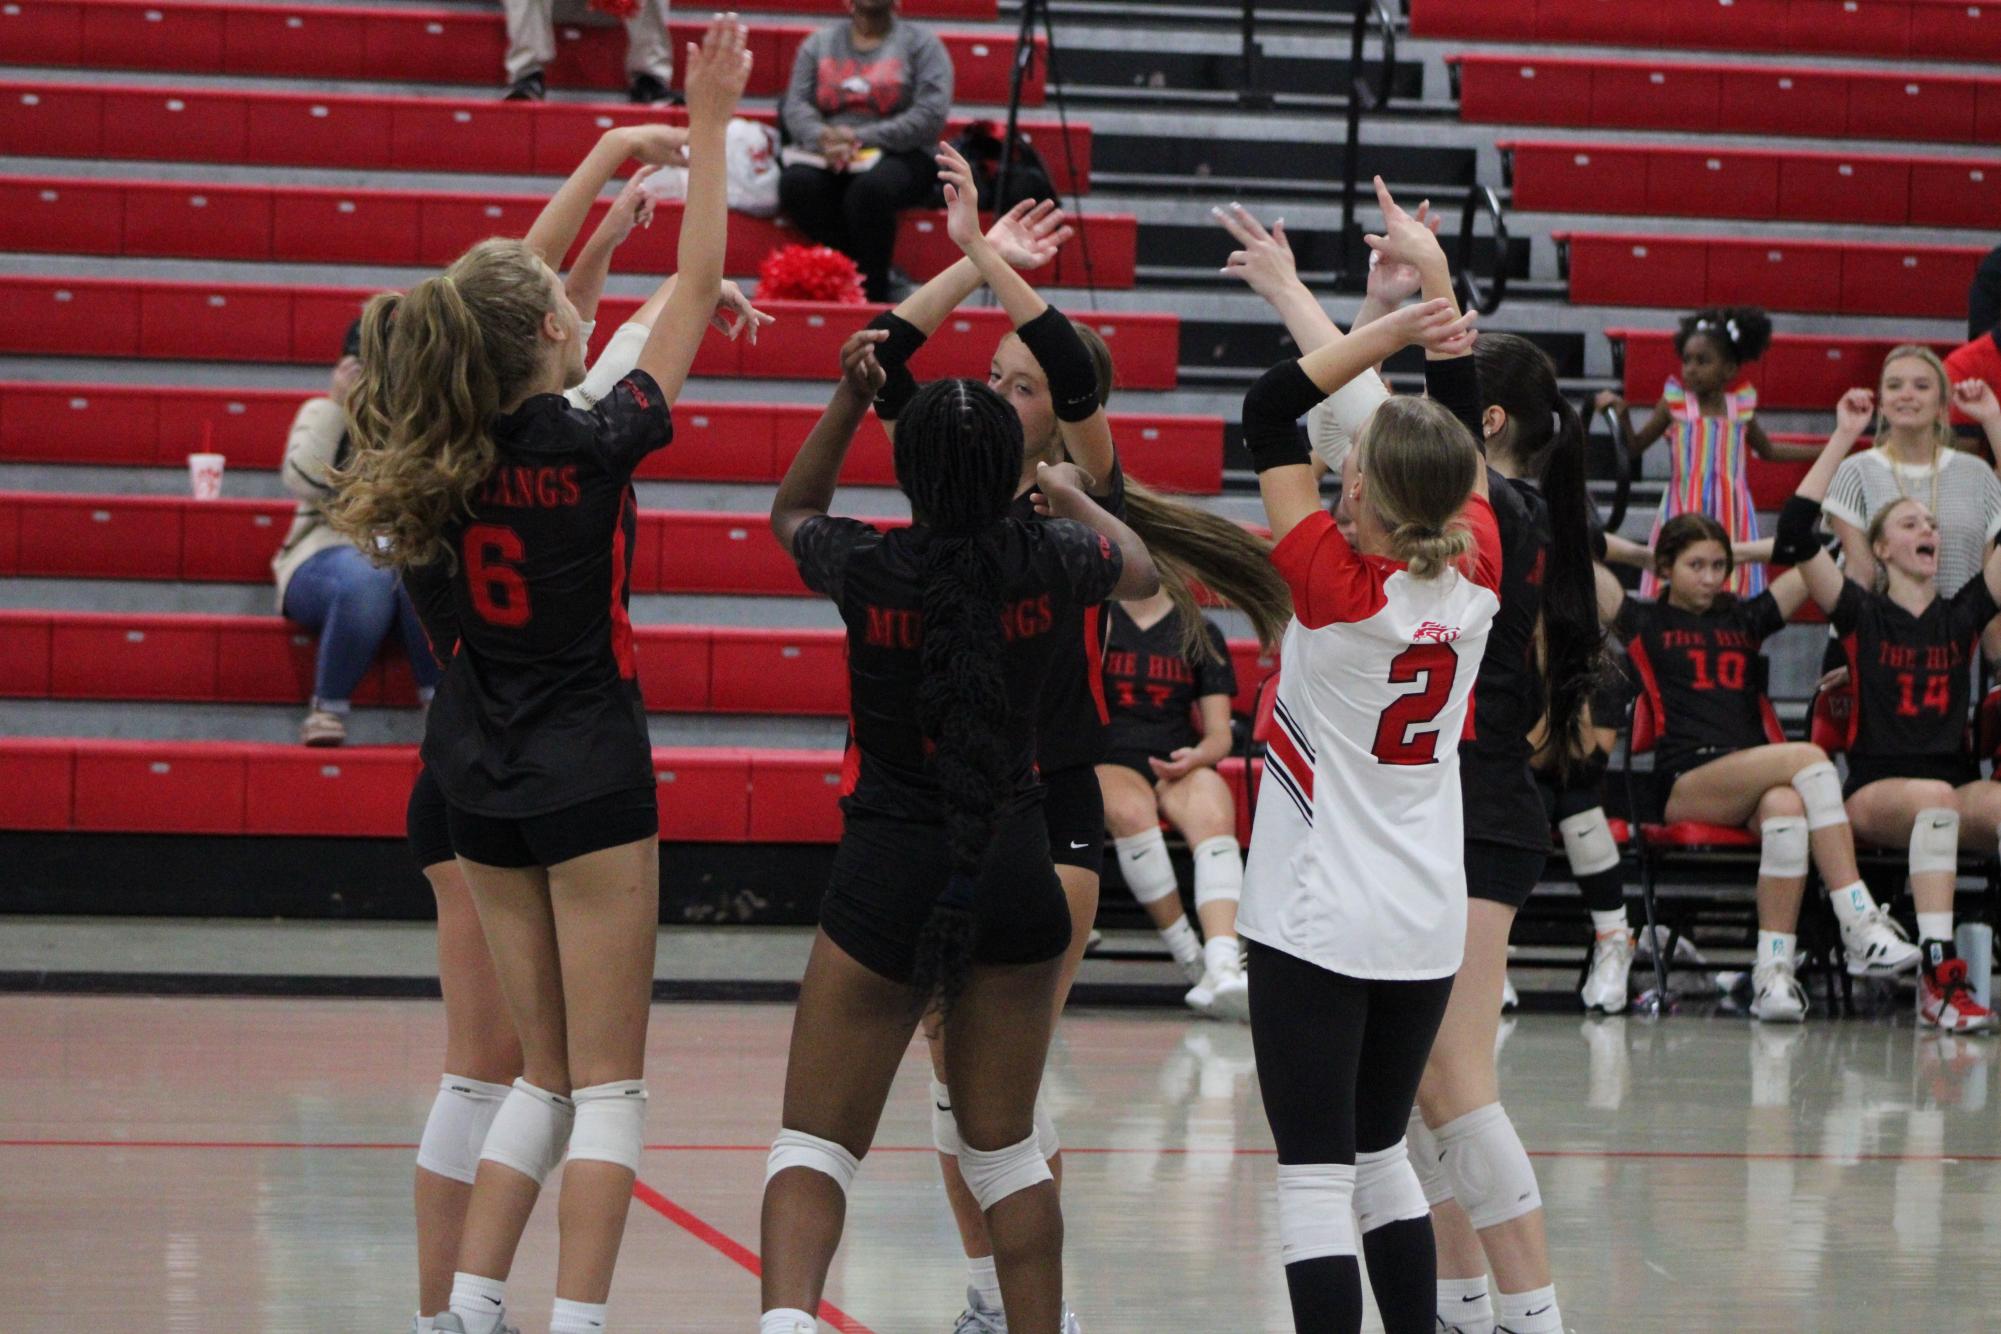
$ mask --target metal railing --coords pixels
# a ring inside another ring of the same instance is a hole
[[[1344,287],[1354,281],[1356,275],[1366,273],[1366,259],[1356,253],[1361,240],[1355,220],[1359,184],[1361,116],[1366,112],[1385,108],[1393,96],[1396,53],[1396,14],[1389,0],[1355,0],[1351,35],[1343,181],[1343,205],[1341,239],[1341,274]],[[1365,73],[1364,48],[1371,19],[1381,28],[1382,52],[1378,85],[1372,86]]]
[[[1478,310],[1481,315],[1490,315],[1499,309],[1505,299],[1508,279],[1508,233],[1505,214],[1496,191],[1475,181],[1469,188],[1462,215],[1454,269],[1462,307]],[[1483,280],[1476,275],[1473,259],[1477,221],[1483,212],[1491,219],[1494,261],[1492,276]]]

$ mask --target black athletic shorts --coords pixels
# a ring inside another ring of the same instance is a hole
[[[1547,852],[1469,838],[1463,844],[1468,897],[1497,902],[1516,909],[1522,907],[1539,882],[1547,857]]]
[[[1733,754],[1744,748],[1720,745],[1698,748],[1686,754],[1678,756],[1670,766],[1657,763],[1654,772],[1656,789],[1663,808],[1671,798],[1675,784],[1687,773]]]
[[[1149,763],[1150,758],[1168,759],[1167,755],[1137,748],[1121,748],[1115,747],[1108,750],[1098,763],[1127,768],[1138,775],[1151,787],[1159,782]]]
[[[1055,864],[1072,866],[1097,874],[1102,874],[1105,833],[1103,798],[1093,763],[1040,775],[1044,793],[1042,805],[1047,834],[1049,855]]]
[[[423,767],[414,783],[406,808],[406,838],[418,865],[422,870],[455,859],[449,830],[447,802],[431,771]]]
[[[893,981],[907,982],[912,974],[918,939],[952,871],[943,823],[903,819],[868,811],[850,811],[821,908],[821,927],[836,945],[867,968]],[[1072,938],[1069,905],[1052,866],[1040,794],[1031,794],[1003,813],[978,881],[974,907],[976,931],[971,954],[977,963],[1019,965],[1045,962],[1064,954]]]
[[[472,862],[500,868],[550,867],[595,852],[657,836],[659,828],[656,790],[650,787],[617,791],[562,810],[525,818],[493,818],[449,806],[448,821],[454,852]]]
[[[1942,781],[1956,788],[1980,779],[1978,764],[1965,754],[1923,756],[1863,756],[1850,753],[1847,757],[1848,775],[1842,791],[1845,799],[1869,784],[1886,779],[1913,779]]]

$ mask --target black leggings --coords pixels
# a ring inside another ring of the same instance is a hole
[[[1370,981],[1337,974],[1255,941],[1247,941],[1252,1036],[1263,1099],[1281,1165],[1354,1164],[1357,1154],[1388,1150],[1404,1138],[1421,1076],[1452,990],[1452,977],[1417,981]],[[1428,1218],[1399,1221],[1363,1235],[1371,1282],[1388,1334],[1434,1329],[1436,1261]],[[1361,1326],[1360,1267],[1351,1255],[1306,1260],[1286,1266],[1296,1330],[1347,1331]]]
[[[858,173],[838,173],[803,164],[784,167],[779,181],[782,211],[813,241],[848,254],[863,274],[866,298],[877,303],[890,299],[889,274],[897,230],[899,211],[920,204],[928,197],[938,176],[931,149],[883,154],[871,169]]]

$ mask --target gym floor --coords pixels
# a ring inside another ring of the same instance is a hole
[[[1505,1100],[1537,1162],[1567,1323],[1585,1331],[1956,1329],[1986,1327],[2001,1303],[2001,1138],[1992,1041],[1920,1036],[1907,1014],[1767,1030],[1735,1017],[1686,1012],[1661,1023],[1530,1014],[1511,1022],[1501,1053]],[[280,1334],[405,1330],[414,1294],[409,1191],[415,1138],[435,1086],[443,1013],[437,1001],[151,998],[0,995],[0,1309],[12,1329],[152,1328]],[[1069,1014],[1050,1074],[1067,1155],[1065,1200],[1071,1297],[1093,1332],[1290,1330],[1275,1237],[1271,1154],[1246,1031],[1158,1010],[1084,1010]],[[765,1146],[775,1129],[791,1009],[781,1004],[661,1004],[652,1014],[649,1143],[611,1304],[617,1330],[744,1333],[755,1326],[757,1216]],[[849,1331],[944,1333],[962,1304],[963,1271],[930,1150],[921,1050],[913,1048],[852,1198],[846,1237],[827,1295]],[[537,1210],[510,1287],[527,1331],[544,1329],[554,1272],[554,1189]]]

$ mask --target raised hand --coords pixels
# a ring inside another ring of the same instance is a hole
[[[1952,388],[1952,406],[1965,416],[1984,425],[2001,419],[2001,405],[1992,386],[1982,379],[1974,378],[1955,383]]]
[[[1842,396],[1836,406],[1837,432],[1852,439],[1868,429],[1875,416],[1874,392],[1865,388],[1852,388]]]
[[[949,238],[963,250],[969,250],[983,238],[979,217],[979,196],[970,165],[960,152],[949,144],[941,143],[936,158],[947,208],[947,229]]]
[[[752,53],[747,45],[747,29],[732,12],[715,16],[699,44],[689,43],[686,54],[685,97],[691,124],[721,128],[735,112],[752,68]]]
[[[750,344],[754,346],[762,326],[776,322],[776,317],[756,308],[735,282],[724,280],[720,286],[720,295],[716,311],[710,320],[713,326],[733,341],[747,331]]]
[[[1439,298],[1402,308],[1384,317],[1383,321],[1404,345],[1417,345],[1446,357],[1462,355],[1471,350],[1477,310],[1457,315],[1450,299]]]
[[[1073,463],[1065,462],[1056,464],[1038,464],[1036,487],[1032,500],[1036,514],[1045,517],[1071,517],[1092,503],[1088,494],[1091,481],[1089,475]]]
[[[643,166],[627,180],[608,211],[605,224],[613,246],[621,245],[637,227],[649,227],[653,218],[655,203],[654,196],[645,189],[645,183],[658,169],[650,166]]]
[[[1221,272],[1241,279],[1259,295],[1271,301],[1279,292],[1299,285],[1296,261],[1285,232],[1283,219],[1279,219],[1269,231],[1241,204],[1233,203],[1225,207],[1212,208],[1212,216],[1242,247],[1230,255]]]
[[[616,132],[622,135],[627,155],[651,167],[686,165],[688,133],[686,128],[661,124],[648,124],[623,127]]]
[[[889,337],[886,331],[877,329],[862,329],[849,337],[843,345],[840,355],[844,388],[867,402],[873,401],[886,380],[886,373],[878,363],[875,348]]]
[[[1029,272],[1040,268],[1053,260],[1063,244],[1074,236],[1076,230],[1067,224],[1067,215],[1054,200],[1035,201],[1024,200],[998,219],[986,232],[986,239],[1010,266],[1020,271]]]
[[[1365,244],[1382,257],[1382,262],[1406,265],[1421,272],[1429,265],[1445,265],[1444,253],[1429,222],[1421,222],[1394,200],[1381,176],[1373,179],[1378,201],[1385,215],[1384,233],[1364,235]]]
[[[1415,265],[1386,258],[1382,251],[1372,251],[1367,281],[1367,294],[1384,307],[1395,307],[1417,294],[1422,288],[1422,275]],[[1432,213],[1427,199],[1421,203],[1414,219],[1420,224],[1428,227],[1434,235],[1438,234],[1443,220],[1442,215]]]

